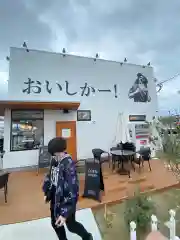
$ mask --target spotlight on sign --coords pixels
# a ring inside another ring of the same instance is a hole
[[[28,52],[29,52],[29,50],[25,41],[22,46],[23,46],[24,49]]]
[[[126,63],[127,62],[127,58],[124,58],[124,62]]]
[[[145,68],[144,64],[142,67],[143,68]]]
[[[95,62],[99,57],[99,54],[97,52],[94,59]]]
[[[23,44],[24,49],[25,48],[27,48],[27,45],[25,41]]]
[[[151,64],[150,61],[147,65],[148,66],[152,65]]]
[[[64,48],[62,49],[63,57],[67,56],[66,55],[66,49]]]
[[[123,64],[123,62],[120,62],[121,67]]]
[[[7,55],[6,57],[6,60],[9,61],[10,61],[10,59]]]
[[[157,78],[154,78],[154,82],[157,83],[158,82]]]

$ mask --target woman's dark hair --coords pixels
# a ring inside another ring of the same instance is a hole
[[[147,88],[148,80],[143,74],[139,73],[137,74],[137,78],[135,82],[136,84],[140,84],[140,81],[143,85],[144,83],[145,88],[146,86]],[[141,77],[141,80],[140,79]]]
[[[48,146],[48,151],[52,156],[56,153],[63,152],[66,150],[67,146],[66,140],[64,138],[60,137],[56,137],[49,141]]]

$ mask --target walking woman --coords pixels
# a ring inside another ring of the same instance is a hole
[[[77,176],[76,167],[70,155],[65,152],[66,148],[66,140],[60,137],[51,140],[48,145],[48,150],[52,157],[51,165],[49,174],[45,178],[43,186],[43,190],[45,198],[45,203],[50,202],[51,219],[51,223],[57,235],[59,240],[67,240],[64,224],[66,224],[69,231],[78,235],[84,240],[93,240],[92,234],[85,229],[82,224],[76,221],[75,217],[76,209],[76,205],[78,200],[79,192],[79,185]]]

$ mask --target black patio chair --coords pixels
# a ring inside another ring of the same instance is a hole
[[[9,173],[1,171],[0,172],[0,189],[3,189],[4,191],[5,204],[6,202],[7,204],[7,200],[8,188],[8,183]]]
[[[136,147],[134,143],[130,142],[127,142],[123,144],[123,150],[126,150],[134,152],[134,154],[130,156],[131,167],[132,166],[135,172],[135,168],[134,164],[138,164],[140,169],[140,160],[139,162],[137,158],[136,160]]]
[[[149,147],[141,147],[139,152],[142,165],[143,168],[144,166],[144,161],[147,161],[149,166],[150,172],[152,170],[151,167],[150,163],[151,157],[151,151]]]
[[[101,164],[105,162],[109,162],[109,168],[111,164],[110,160],[110,156],[109,153],[99,148],[94,148],[96,149],[92,149],[92,153],[94,158],[95,159],[99,160]],[[103,153],[107,153],[108,155],[108,157],[103,159],[101,157]]]

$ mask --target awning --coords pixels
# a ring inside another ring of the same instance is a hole
[[[50,102],[32,101],[0,101],[0,116],[4,116],[4,111],[7,107],[9,109],[26,110],[30,110],[28,109],[37,110],[43,109],[60,110],[76,110],[79,108],[80,104],[80,102]]]

